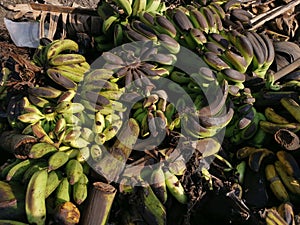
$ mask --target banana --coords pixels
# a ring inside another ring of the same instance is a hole
[[[111,78],[113,76],[114,72],[111,70],[106,69],[102,68],[98,68],[100,69],[94,69],[87,74],[84,79],[85,82],[91,82],[101,80],[103,80],[107,82],[107,84],[111,84],[106,81]]]
[[[84,56],[80,54],[77,54],[74,53],[70,54],[60,54],[52,58],[49,62],[49,64],[53,66],[57,66],[73,64],[82,63],[86,62],[86,60]]]
[[[296,160],[293,155],[285,151],[278,151],[276,154],[277,157],[284,167],[286,172],[287,172],[289,176],[295,177],[296,179],[300,179],[300,169],[298,164]]]
[[[84,78],[84,72],[78,71],[80,72],[75,71],[75,69],[71,70],[72,69],[68,70],[66,69],[68,68],[64,68],[68,66],[69,67],[76,65],[74,64],[71,64],[67,65],[60,66],[54,67],[52,67],[47,70],[47,73],[50,78],[56,82],[53,78],[55,75],[59,77],[62,76],[76,83],[81,82]]]
[[[204,15],[199,11],[194,9],[189,12],[189,17],[192,22],[194,26],[194,27],[199,29],[205,33],[209,33],[209,26],[207,21]]]
[[[258,172],[261,166],[263,159],[270,155],[274,155],[273,152],[265,148],[259,148],[261,149],[257,149],[249,155],[248,162],[249,167],[253,170],[253,171]]]
[[[161,3],[161,0],[148,0],[147,2],[145,11],[147,12],[151,12],[155,13],[159,7]]]
[[[154,25],[155,23],[154,29],[160,34],[166,34],[171,37],[174,38],[177,36],[177,32],[175,27],[172,22],[169,21],[165,16],[161,15],[156,15],[154,18]]]
[[[275,168],[285,186],[291,192],[295,194],[300,194],[300,181],[289,175],[287,173],[285,170],[285,168],[281,162],[277,160],[274,164],[275,166]]]
[[[207,40],[204,34],[201,30],[196,28],[192,28],[189,32],[189,34],[192,39],[197,45],[198,46],[200,45],[201,46],[205,43],[206,43]]]
[[[59,170],[55,170],[57,171],[52,171],[48,173],[48,177],[46,187],[45,194],[45,198],[48,198],[56,189],[59,185],[63,179],[63,173]]]
[[[47,143],[39,142],[34,144],[29,151],[28,156],[29,158],[36,159],[41,158],[47,155],[48,154],[58,151],[56,147],[54,145]]]
[[[225,17],[225,12],[224,10],[219,3],[215,2],[212,2],[207,6],[212,10],[217,14],[218,14],[221,19],[224,19]]]
[[[294,99],[290,98],[282,98],[280,101],[280,102],[285,109],[300,123],[300,106]]]
[[[188,198],[184,190],[184,189],[181,184],[177,177],[168,170],[165,170],[164,172],[166,185],[171,194],[177,199],[177,201],[183,204],[186,204],[188,200]]]
[[[44,142],[50,144],[54,144],[54,142],[49,136],[43,128],[40,122],[36,122],[38,123],[31,124],[31,127],[33,135],[38,138],[40,142]]]
[[[35,113],[41,115],[42,115],[42,112],[34,105],[30,103],[29,99],[25,96],[22,99],[22,104],[24,109],[26,113]]]
[[[6,175],[6,181],[16,180],[21,181],[24,173],[26,172],[26,170],[32,166],[33,160],[29,159],[27,159],[18,163],[9,169],[9,170]]]
[[[66,152],[58,151],[51,155],[48,160],[48,171],[56,170],[57,169],[64,165],[69,160],[69,156]]]
[[[30,113],[25,113],[21,115],[18,116],[18,120],[19,120],[24,123],[28,123],[33,124],[45,118],[46,117],[42,114],[40,114],[33,112],[28,112]]]
[[[40,97],[39,97],[35,95],[29,94],[28,97],[29,101],[34,105],[38,107],[43,108],[50,103],[47,99]]]
[[[261,129],[262,129],[266,132],[271,134],[275,134],[278,130],[283,129],[289,130],[296,133],[297,132],[300,130],[300,123],[294,123],[282,124],[278,124],[267,121],[261,121],[259,122]]]
[[[287,124],[290,122],[287,119],[280,115],[276,113],[274,109],[270,107],[266,107],[268,108],[265,108],[265,110],[264,114],[267,120],[269,120],[271,122],[279,124]]]
[[[209,7],[202,7],[201,6],[200,11],[204,16],[208,24],[209,32],[210,33],[216,33],[220,32],[218,30],[216,18],[213,13]]]
[[[28,222],[32,224],[43,225],[45,224],[46,218],[46,207],[45,194],[48,176],[47,170],[42,170],[34,173],[29,182],[26,191],[25,208]]]
[[[140,21],[141,21],[146,24],[150,26],[153,26],[154,24],[154,15],[151,13],[144,11],[143,11],[139,13],[139,17]]]
[[[69,90],[73,90],[77,88],[77,84],[73,80],[66,76],[66,74],[68,74],[73,75],[65,71],[61,71],[53,69],[54,68],[50,68],[47,70],[47,74],[50,79],[59,85]]]
[[[133,9],[132,11],[131,2],[130,0],[114,0],[112,1],[116,3],[118,7],[122,8],[124,12],[127,16],[131,16]]]
[[[53,99],[59,97],[62,93],[62,91],[54,88],[52,87],[42,87],[34,86],[36,87],[32,87],[28,88],[28,93],[35,96],[43,98]]]
[[[211,52],[205,52],[203,56],[204,61],[212,68],[218,71],[220,71],[226,69],[230,69],[230,66],[215,53]]]
[[[4,167],[2,165],[0,171],[1,172],[0,175],[1,179],[6,179],[7,174],[10,170],[10,169],[16,165],[21,162],[21,159],[15,158],[17,159],[13,159],[15,160],[11,162],[11,160],[8,165]]]
[[[76,160],[76,159],[72,159],[67,163],[65,171],[69,182],[72,186],[73,185],[78,182],[81,177],[83,173],[83,168],[79,161]]]
[[[147,5],[147,0],[134,0],[132,6],[132,16],[137,17],[138,17],[141,12],[146,11]]]
[[[149,26],[140,21],[136,20],[135,20],[131,22],[131,28],[137,32],[141,34],[151,40],[156,41],[157,41],[157,37],[155,31]]]
[[[88,179],[86,175],[84,174],[82,174],[82,175],[78,182],[73,185],[72,191],[73,195],[73,199],[77,205],[79,205],[83,203],[87,197],[88,193],[88,189],[87,185],[88,183]]]
[[[113,34],[114,46],[118,46],[122,45],[124,36],[123,33],[123,26],[121,24],[117,23],[114,26]]]
[[[151,186],[153,191],[158,199],[164,204],[167,200],[167,191],[166,187],[165,176],[163,171],[161,167],[157,167],[159,168],[154,169],[152,173],[150,178],[151,180]]]
[[[58,186],[55,190],[55,205],[58,206],[66,202],[69,202],[71,198],[70,196],[71,190],[71,186],[67,178],[66,177],[62,179]]]
[[[277,199],[283,202],[289,201],[289,196],[287,192],[276,171],[274,165],[270,164],[268,164],[265,168],[265,172],[266,178],[270,183],[270,187]]]
[[[165,208],[160,201],[156,196],[153,191],[151,187],[147,185],[146,187],[142,187],[140,191],[141,201],[141,207],[138,207],[138,210],[141,210],[141,214],[146,216],[144,217],[145,221],[146,220],[148,224],[153,224],[162,225],[166,224],[166,212]]]
[[[286,221],[282,218],[276,210],[277,209],[268,209],[266,213],[266,219],[267,225],[288,225]]]
[[[111,124],[104,129],[103,131],[103,135],[104,135],[106,139],[104,140],[108,141],[115,137],[116,135],[119,131],[121,127],[123,122],[122,120],[117,120],[119,121],[115,121],[114,124]]]
[[[166,34],[161,33],[157,35],[158,41],[158,43],[166,49],[172,54],[176,54],[179,53],[180,49],[180,44],[173,38]]]
[[[286,202],[288,203],[282,203],[277,209],[278,212],[281,217],[285,220],[288,225],[295,225],[295,221],[293,207],[291,204],[292,203]]]
[[[252,14],[247,11],[243,9],[235,9],[231,10],[230,14],[230,18],[232,17],[233,20],[237,20],[241,22],[246,24],[250,24],[251,23],[250,19],[252,18]]]
[[[47,49],[46,56],[47,60],[51,60],[52,59],[56,56],[60,54],[61,52],[66,51],[73,51],[77,52],[79,49],[79,48],[78,44],[74,41],[70,39],[65,39],[61,40],[56,40],[49,44],[49,46]]]
[[[53,67],[54,68],[60,70],[69,72],[74,73],[76,74],[74,75],[79,75],[83,76],[84,74],[90,70],[90,66],[89,63],[85,62],[81,63],[73,64],[64,65]],[[77,82],[79,82],[78,80]]]
[[[194,27],[192,23],[186,14],[181,10],[177,9],[173,15],[173,21],[175,25],[181,33],[187,32]]]
[[[55,106],[55,112],[62,114],[74,114],[83,112],[84,108],[84,106],[80,103],[66,101],[62,101],[64,102],[61,102]]]
[[[39,171],[47,168],[47,162],[43,160],[39,160],[41,161],[34,162],[32,166],[27,169],[23,175],[23,177],[22,182],[26,184],[28,183],[33,174],[37,171]]]

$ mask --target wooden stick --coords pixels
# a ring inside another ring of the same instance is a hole
[[[299,67],[300,67],[300,58],[299,58],[292,63],[282,69],[274,74],[274,81],[276,81],[293,71]]]
[[[116,192],[117,191],[112,185],[101,182],[95,182],[92,189],[83,214],[81,223],[79,224],[86,225],[106,225],[108,220],[112,204],[113,203]]]
[[[278,10],[275,11],[270,15],[269,16],[270,12],[267,12],[266,15],[261,18],[257,23],[253,23],[253,18],[252,20],[253,26],[248,30],[254,30],[262,26],[264,23],[273,19],[284,13],[294,7],[300,4],[300,0],[294,0],[296,1],[292,1],[288,4],[284,6],[278,7]]]

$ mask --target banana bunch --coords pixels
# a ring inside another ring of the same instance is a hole
[[[44,46],[40,45],[37,49],[33,57],[33,62],[37,65],[44,68],[48,76],[54,83],[58,84],[61,88],[69,90],[72,89],[77,89],[77,84],[84,79],[84,74],[90,69],[90,65],[86,61],[85,57],[78,53],[72,53],[74,52],[78,52],[79,48],[77,43],[70,39],[65,39],[61,40],[56,40]]]
[[[242,33],[235,30],[231,30],[228,32],[221,32],[218,34],[212,34],[208,36],[208,41],[204,45],[204,51],[203,58],[207,64],[218,71],[222,71],[229,68],[237,70],[241,73],[252,72],[259,77],[264,78],[275,57],[275,50],[271,39],[267,35],[262,33],[260,34],[249,31]],[[246,79],[240,75],[236,76],[228,74],[224,75],[231,81],[236,82],[236,77],[238,83],[244,82],[242,81]]]
[[[183,113],[181,116],[181,125],[185,133],[189,136],[197,139],[200,138],[204,138],[211,137],[215,135],[225,128],[230,122],[234,115],[234,111],[230,104],[227,104],[227,99],[229,91],[227,81],[224,79],[221,88],[213,89],[211,90],[215,90],[216,96],[213,100],[211,100],[210,104],[206,105],[205,101],[202,100],[202,107],[198,109],[191,113]]]
[[[267,121],[263,113],[257,111],[255,107],[251,104],[243,104],[239,106],[236,106],[233,118],[230,122],[226,128],[225,137],[232,143],[239,145],[245,142],[252,146],[258,147],[262,147],[263,144],[267,137],[267,133],[261,127],[260,123]]]
[[[267,119],[267,121],[260,122],[260,127],[266,132],[273,135],[278,131],[282,129],[288,130],[289,131],[293,133],[295,133],[299,132],[300,128],[300,123],[299,125],[300,117],[299,119],[300,107],[299,105],[294,99],[290,98],[280,98],[280,104],[284,109],[285,110],[281,113],[288,112],[283,116],[277,112],[276,112],[274,108],[270,107],[265,108],[265,116]],[[294,122],[289,122],[292,121]]]

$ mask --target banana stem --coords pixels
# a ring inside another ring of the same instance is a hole
[[[108,221],[109,216],[113,201],[115,197],[116,191],[117,191],[112,185],[101,182],[95,182],[91,191],[90,194],[89,198],[86,204],[86,209],[84,210],[83,217],[81,224],[84,225],[106,225]]]
[[[299,58],[293,62],[279,71],[274,74],[274,82],[278,80],[288,74],[293,71],[299,67],[300,67],[300,58]]]
[[[18,158],[27,158],[27,155],[32,145],[37,142],[36,138],[30,135],[20,134],[18,134],[14,131],[5,131],[0,135],[0,139],[2,140],[0,143],[0,148],[5,150],[10,153],[15,155]]]
[[[263,25],[264,23],[273,19],[284,13],[294,7],[300,4],[300,0],[294,0],[296,1],[291,1],[291,2],[284,6],[280,6],[263,14],[259,16],[259,21],[256,17],[254,18],[250,21],[253,26],[248,30],[255,30]]]

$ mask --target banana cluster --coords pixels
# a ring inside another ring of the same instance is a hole
[[[267,225],[296,225],[293,206],[290,202],[285,202],[287,203],[283,203],[277,207],[274,207],[270,209],[266,209],[263,214],[262,216],[264,217]]]
[[[207,64],[216,70],[221,72],[226,69],[234,69],[243,74],[250,71],[259,77],[264,78],[268,69],[274,60],[275,52],[273,44],[270,38],[265,34],[259,34],[255,32],[249,31],[242,33],[235,30],[232,30],[228,32],[222,32],[218,34],[212,34],[208,36],[208,41],[204,45],[204,53],[203,58]],[[242,75],[235,73],[226,71],[225,76],[229,81],[241,84],[246,78]]]
[[[49,78],[61,88],[69,90],[76,90],[78,85],[77,84],[84,79],[84,74],[90,69],[90,65],[86,61],[85,57],[82,55],[75,52],[79,52],[79,47],[77,43],[70,39],[65,39],[61,40],[55,40],[52,42],[45,45],[40,45],[37,49],[33,57],[33,62],[37,65],[44,68]]]
[[[239,145],[246,142],[253,146],[261,147],[267,135],[265,131],[261,128],[260,123],[262,121],[267,121],[263,113],[257,111],[253,104],[243,104],[235,108],[233,118],[230,122],[226,128],[225,137],[232,143]]]

